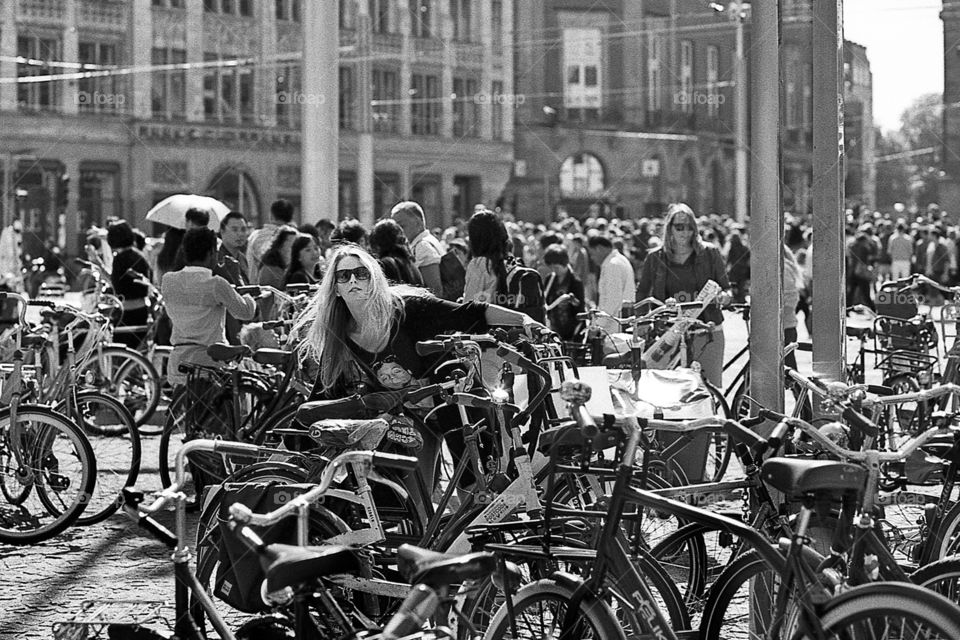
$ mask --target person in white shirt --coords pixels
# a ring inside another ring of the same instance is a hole
[[[442,296],[443,292],[442,282],[440,274],[440,263],[445,251],[439,240],[426,229],[425,215],[420,205],[412,201],[403,201],[394,206],[391,212],[391,217],[400,225],[409,241],[415,264],[420,271],[425,286],[435,295]]]
[[[215,343],[226,343],[225,318],[227,312],[239,320],[251,320],[256,312],[256,303],[252,296],[239,294],[225,278],[212,274],[217,265],[217,238],[213,230],[205,229],[192,229],[186,233],[181,246],[186,264],[182,269],[164,274],[161,283],[161,290],[168,315],[172,324],[171,342],[174,346],[168,362],[167,376],[172,385],[185,384],[186,376],[179,371],[179,365],[186,362],[215,367],[221,366],[206,355],[206,348]]]
[[[907,229],[905,220],[899,219],[897,222],[895,231],[888,240],[888,244],[887,251],[891,259],[891,278],[897,280],[909,276],[911,272],[911,265],[914,249],[914,244],[912,238],[906,233]]]
[[[587,249],[590,259],[601,267],[598,282],[598,308],[611,316],[598,319],[598,326],[604,330],[611,333],[620,331],[620,325],[614,318],[620,317],[623,303],[635,303],[636,288],[633,267],[627,258],[614,248],[612,241],[604,235],[594,235],[588,238]]]

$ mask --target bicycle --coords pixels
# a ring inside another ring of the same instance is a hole
[[[813,495],[804,503],[793,538],[783,543],[783,550],[767,542],[762,535],[743,523],[629,486],[639,439],[639,429],[629,429],[618,449],[616,479],[595,561],[587,579],[558,575],[529,584],[508,597],[496,613],[484,637],[489,640],[520,637],[625,639],[617,614],[603,596],[603,578],[614,566],[618,522],[628,503],[635,503],[724,529],[748,541],[758,555],[778,572],[782,586],[772,608],[760,609],[757,615],[774,614],[762,628],[769,631],[769,637],[843,637],[866,621],[867,625],[911,626],[949,638],[960,631],[960,610],[946,598],[911,585],[895,583],[858,586],[835,597],[820,581],[804,557],[806,528],[814,507]],[[642,614],[643,631],[669,640],[679,637],[640,578],[640,589],[632,593],[631,607]],[[582,437],[590,440],[602,434],[577,397],[571,395],[577,427]],[[811,495],[819,488],[812,474],[798,477],[789,489]],[[849,479],[840,485],[845,490],[856,484]],[[708,632],[700,636],[706,638],[726,637]],[[496,547],[497,551],[510,554],[509,548]],[[727,423],[730,429],[740,429],[739,425]],[[519,635],[521,624],[527,635]]]
[[[82,430],[67,417],[47,406],[21,402],[28,373],[24,366],[22,330],[16,333],[16,348],[10,368],[5,367],[0,403],[6,406],[0,410],[0,493],[4,497],[0,509],[0,542],[11,544],[31,544],[54,537],[75,522],[90,501],[96,478],[96,461],[90,445]],[[36,306],[36,302],[12,292],[0,292],[0,303],[12,298],[18,302],[20,328],[25,326],[27,305]]]

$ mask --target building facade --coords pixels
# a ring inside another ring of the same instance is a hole
[[[515,81],[518,105],[515,122],[515,167],[503,201],[522,218],[550,220],[561,210],[579,217],[589,212],[626,217],[658,215],[670,201],[686,201],[698,212],[733,215],[735,200],[735,58],[738,27],[743,29],[744,50],[749,53],[751,33],[749,12],[736,12],[734,3],[718,12],[699,0],[528,0],[517,4]],[[788,211],[809,212],[812,168],[812,12],[810,0],[784,0],[782,6],[782,117],[783,201]],[[846,43],[855,71],[845,89],[847,121],[859,141],[847,167],[863,177],[847,181],[853,198],[872,205],[873,139],[856,132],[872,130],[869,65],[864,48]]]
[[[193,192],[216,196],[258,223],[266,219],[270,201],[283,196],[300,206],[300,112],[319,101],[338,100],[340,131],[340,200],[322,211],[299,212],[302,222],[357,216],[357,132],[364,128],[357,105],[359,65],[369,64],[371,106],[367,126],[374,134],[374,216],[381,216],[399,199],[410,196],[424,204],[431,226],[470,215],[476,202],[492,202],[500,195],[513,167],[513,109],[506,97],[513,95],[513,61],[509,44],[513,26],[513,0],[339,0],[340,49],[339,88],[335,95],[307,96],[301,91],[302,32],[300,0],[4,0],[0,5],[0,78],[17,80],[0,82],[0,154],[6,188],[3,203],[7,224],[15,214],[24,223],[26,251],[37,256],[38,244],[57,242],[75,256],[84,230],[117,215],[144,227],[143,216],[154,203],[172,193]]]

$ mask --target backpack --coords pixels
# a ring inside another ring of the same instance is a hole
[[[506,296],[499,296],[503,306],[527,314],[537,322],[545,323],[545,303],[541,280],[538,272],[534,269],[515,263],[508,267],[506,277]]]

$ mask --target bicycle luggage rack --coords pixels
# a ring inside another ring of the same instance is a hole
[[[118,600],[89,600],[82,603],[80,611],[72,616],[69,620],[53,623],[54,640],[85,640],[97,638],[106,638],[107,628],[112,625],[139,626],[166,619],[159,612],[169,603],[161,601]]]
[[[912,373],[921,379],[925,373],[928,377],[927,382],[931,380],[934,375],[939,373],[939,360],[935,355],[906,350],[896,350],[887,353],[876,363],[876,368],[884,371],[887,377],[897,373]]]

